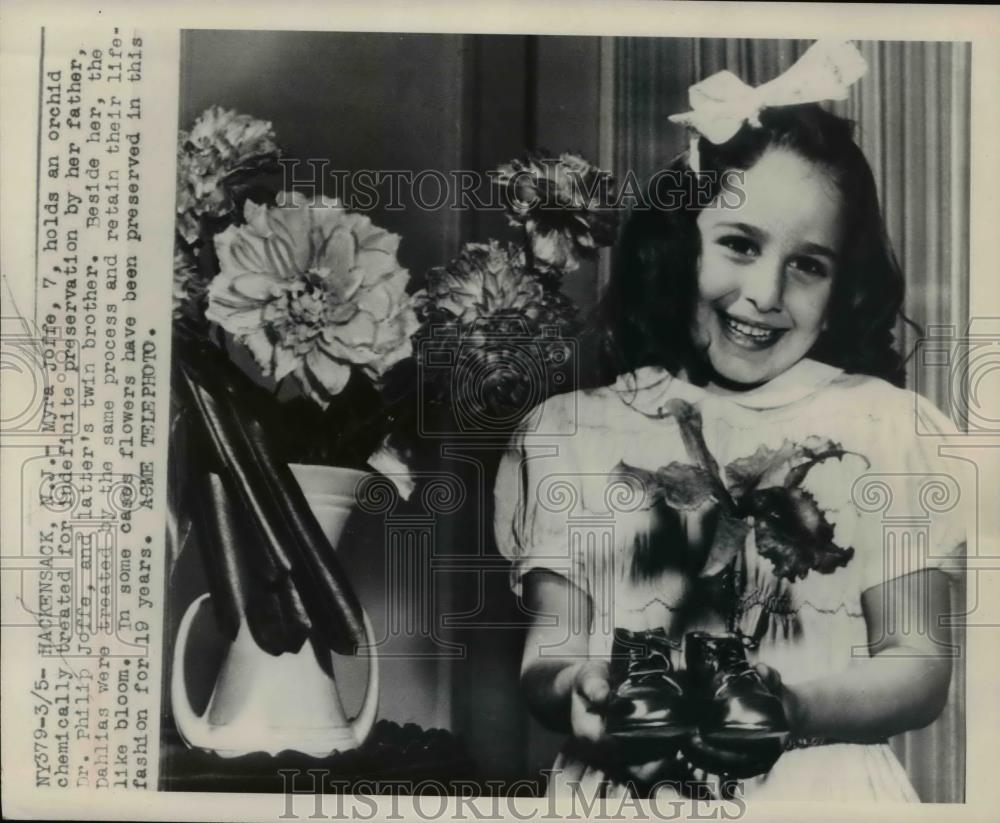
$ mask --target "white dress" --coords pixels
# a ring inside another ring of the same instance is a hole
[[[853,375],[807,358],[764,386],[746,393],[722,395],[696,387],[657,368],[642,368],[605,388],[555,396],[535,409],[512,439],[497,476],[495,530],[499,550],[512,561],[512,585],[518,593],[523,573],[540,567],[565,576],[590,598],[592,613],[590,655],[609,658],[614,628],[644,629],[663,627],[679,641],[689,629],[719,626],[689,601],[693,582],[680,561],[660,561],[651,572],[636,573],[636,549],[650,529],[651,510],[625,485],[615,482],[620,463],[652,472],[673,462],[692,463],[675,418],[663,410],[670,399],[687,400],[701,414],[704,440],[730,486],[725,467],[764,448],[834,441],[846,454],[816,463],[801,482],[834,528],[834,544],[854,549],[849,561],[829,574],[812,571],[794,584],[774,576],[772,563],[757,553],[752,528],[746,539],[747,582],[741,627],[755,627],[761,603],[770,602],[773,613],[753,660],[773,666],[788,685],[846,669],[867,655],[867,632],[861,606],[861,592],[903,573],[931,566],[960,574],[965,527],[953,461],[938,456],[938,445],[955,429],[948,419],[924,398],[872,377]],[[771,800],[919,801],[889,744],[830,743],[785,751],[768,774],[743,782],[744,797]],[[602,772],[566,752],[557,759],[549,790],[559,792],[562,780],[579,780],[584,788],[607,780]],[[780,484],[783,470],[777,470],[760,487]],[[688,520],[689,533],[698,527],[694,516]],[[622,787],[604,786],[609,797]]]

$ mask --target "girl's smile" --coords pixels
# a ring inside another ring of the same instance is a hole
[[[727,337],[736,345],[752,350],[761,350],[774,344],[787,329],[780,327],[763,324],[747,319],[734,316],[723,310],[719,310],[721,326]]]
[[[697,301],[693,333],[697,346],[704,351],[713,369],[723,381],[752,386],[776,377],[807,355],[822,332],[836,271],[841,238],[841,197],[826,172],[787,149],[770,149],[743,176],[744,201],[738,209],[726,208],[722,200],[702,211],[697,220],[701,238]]]

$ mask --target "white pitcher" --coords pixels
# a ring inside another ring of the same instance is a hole
[[[379,670],[374,633],[368,615],[362,611],[369,671],[362,709],[352,722],[346,718],[334,680],[318,662],[312,644],[307,641],[299,652],[272,655],[259,648],[243,620],[221,666],[207,709],[200,716],[192,709],[187,692],[184,659],[188,636],[199,607],[210,596],[206,593],[192,603],[181,620],[175,647],[171,689],[174,719],[179,733],[187,745],[212,752],[223,757],[235,757],[260,751],[273,755],[287,749],[317,757],[358,747],[366,738],[376,718],[379,688]],[[354,489],[365,473],[341,467],[291,466],[331,546],[336,547],[354,503]]]

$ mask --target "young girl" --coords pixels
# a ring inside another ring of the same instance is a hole
[[[674,748],[636,752],[605,732],[614,684],[608,663],[615,629],[662,630],[678,650],[670,656],[673,670],[683,669],[680,647],[687,632],[725,628],[702,583],[718,526],[717,500],[680,506],[681,530],[664,528],[663,512],[616,481],[623,465],[662,476],[693,461],[671,401],[684,400],[700,415],[704,441],[730,485],[738,474],[723,467],[760,465],[759,487],[780,486],[789,466],[780,455],[827,453],[799,481],[831,528],[840,563],[788,580],[758,549],[761,538],[750,517],[744,546],[746,583],[739,601],[739,629],[760,639],[749,655],[762,682],[779,698],[791,731],[788,746],[767,773],[743,781],[746,798],[918,801],[886,738],[928,724],[939,715],[949,691],[952,649],[941,619],[950,609],[949,576],[964,539],[957,508],[929,503],[928,487],[950,471],[937,454],[938,439],[919,433],[952,431],[948,419],[923,398],[902,388],[903,364],[892,340],[903,297],[903,280],[884,233],[873,176],[847,122],[812,103],[751,109],[735,134],[714,144],[704,133],[672,167],[675,192],[661,192],[660,202],[684,202],[680,209],[636,211],[623,233],[618,267],[600,308],[617,378],[607,386],[549,398],[527,418],[502,461],[496,485],[496,533],[500,550],[513,561],[513,586],[535,618],[525,643],[521,685],[534,714],[546,725],[572,734],[553,768],[549,791],[622,792],[680,774]],[[893,542],[892,523],[933,511],[926,543]],[[740,171],[739,197],[721,177]],[[707,197],[693,202],[694,174]]]

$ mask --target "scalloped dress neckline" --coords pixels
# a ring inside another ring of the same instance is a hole
[[[645,366],[619,376],[612,388],[626,404],[649,416],[663,416],[661,408],[667,399],[678,397],[696,403],[709,399],[721,399],[749,409],[761,410],[785,407],[809,397],[843,374],[842,369],[808,358],[803,358],[790,368],[765,384],[742,392],[696,386],[658,366]]]

